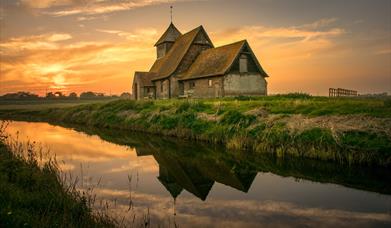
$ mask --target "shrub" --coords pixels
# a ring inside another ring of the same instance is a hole
[[[308,99],[312,97],[311,95],[307,93],[298,92],[294,92],[292,93],[282,94],[278,94],[275,96],[280,97],[288,98],[303,99]]]
[[[250,125],[255,122],[256,118],[254,115],[245,115],[240,112],[235,110],[231,110],[231,111],[226,112],[223,117],[220,121],[220,123],[227,125],[235,125],[239,127],[244,128],[248,127]]]
[[[384,134],[379,134],[367,132],[357,131],[349,131],[344,133],[340,137],[340,143],[345,146],[352,149],[357,150],[373,152],[379,152],[382,154],[391,154],[391,140]]]
[[[263,136],[262,141],[267,141],[272,147],[284,145],[288,145],[292,144],[292,136],[289,132],[286,127],[286,124],[282,122],[275,123],[272,127],[267,129],[262,136]]]
[[[299,144],[307,145],[309,144],[318,146],[325,145],[335,145],[335,141],[329,129],[317,128],[311,128],[313,129],[306,130],[304,131],[300,134],[296,136],[296,142],[301,143]]]
[[[266,124],[264,123],[260,123],[262,124],[259,124],[249,131],[249,136],[254,137],[252,138],[256,138],[260,136],[266,128]]]
[[[387,99],[383,101],[385,107],[391,107],[391,99]]]
[[[244,101],[248,101],[253,99],[249,96],[245,96],[242,95],[234,97],[235,100]]]
[[[177,113],[181,113],[189,110],[191,106],[190,102],[186,101],[185,102],[181,102],[178,104],[176,105],[178,106],[176,112]]]
[[[140,110],[147,109],[153,106],[155,104],[151,101],[143,101],[125,100],[116,100],[103,105],[100,108],[100,110],[104,111],[108,111],[115,112],[129,110]]]
[[[202,101],[189,100],[183,101],[174,104],[177,106],[176,113],[180,113],[185,112],[191,110],[197,112],[201,112],[211,108],[211,105],[206,104]]]

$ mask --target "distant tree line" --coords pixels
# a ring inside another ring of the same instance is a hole
[[[118,98],[127,99],[131,97],[131,94],[126,92],[122,93],[120,96],[116,95],[112,95],[108,96],[103,93],[94,92],[90,91],[80,93],[79,97],[78,94],[74,92],[72,92],[67,95],[62,92],[58,91],[59,92],[48,92],[44,97],[39,96],[36,94],[28,92],[20,91],[21,92],[12,93],[8,93],[1,96],[0,95],[0,100],[57,100],[55,99],[62,100],[66,100],[89,99],[103,99]]]
[[[8,93],[2,96],[1,95],[1,99],[11,99],[9,100],[14,99],[39,99],[39,96],[35,94],[28,92],[19,92],[15,93]]]

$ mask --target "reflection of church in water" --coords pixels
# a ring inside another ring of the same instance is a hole
[[[136,149],[137,156],[145,156],[152,155],[159,165],[159,174],[158,178],[164,187],[169,191],[173,198],[176,198],[182,191],[184,189],[193,194],[202,200],[206,199],[214,183],[217,182],[226,185],[247,193],[257,174],[257,171],[241,165],[237,162],[233,161],[222,161],[221,157],[205,156],[186,156],[186,152],[181,151],[182,153],[178,152],[162,151],[156,148],[155,149],[149,148],[147,149],[142,147]]]

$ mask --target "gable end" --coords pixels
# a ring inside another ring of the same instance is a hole
[[[254,53],[248,43],[245,39],[243,45],[230,66],[226,71],[224,74],[227,74],[231,72],[240,72],[240,58],[247,58],[247,71],[250,72],[256,72],[260,73],[263,77],[269,77],[269,76],[263,69]]]

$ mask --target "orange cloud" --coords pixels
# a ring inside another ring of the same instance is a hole
[[[329,19],[322,19],[309,24],[291,27],[277,27],[255,26],[248,26],[212,32],[211,34],[217,46],[233,42],[244,38],[248,39],[256,54],[264,61],[268,64],[272,65],[278,62],[280,66],[282,60],[288,61],[304,59],[327,53],[327,51],[333,49],[336,45],[336,39],[345,34],[346,33],[344,29],[336,27],[332,28],[324,28],[337,20],[334,17]]]
[[[148,6],[152,5],[156,5],[177,2],[192,1],[196,0],[174,0],[170,1],[166,0],[135,0],[131,1],[127,0],[112,1],[108,0],[102,0],[98,1],[94,0],[89,0],[84,2],[81,4],[74,4],[74,7],[62,10],[46,11],[45,14],[57,17],[83,14],[87,15],[100,14],[110,13],[118,11],[130,10]],[[54,4],[47,4],[48,7]],[[46,0],[52,2],[52,1]]]
[[[125,38],[129,40],[137,41],[152,42],[158,38],[157,30],[153,28],[148,28],[144,29],[139,29],[133,32],[128,32],[117,30],[97,29],[96,30],[96,31],[105,33],[117,35],[120,37]]]
[[[71,39],[73,37],[69,34],[63,33],[53,33],[51,34],[46,34],[30,36],[26,36],[14,38],[8,40],[0,43],[0,54],[5,55],[12,53],[19,52],[25,50],[49,49],[58,48],[58,42]]]
[[[135,160],[138,158],[134,148],[114,144],[104,141],[98,136],[95,135],[89,136],[85,134],[76,132],[73,130],[54,126],[44,123],[36,123],[33,129],[24,122],[13,122],[12,124],[13,128],[7,129],[7,133],[10,134],[11,138],[17,138],[22,142],[27,141],[44,142],[43,148],[48,149],[53,153],[55,153],[56,157],[59,161],[73,161],[71,162],[66,162],[67,165],[78,164],[82,163],[95,162],[109,161],[117,158]],[[152,157],[143,157],[147,165],[156,166]],[[71,139],[73,143],[71,145],[67,144]],[[40,134],[36,134],[36,132],[40,132]],[[85,143],[87,139],[89,143]]]
[[[217,42],[219,44],[245,38],[254,41],[269,42],[278,39],[286,39],[285,42],[297,41],[308,41],[312,39],[323,38],[330,38],[339,36],[344,34],[345,30],[337,27],[335,28],[324,29],[325,26],[329,25],[338,19],[332,18],[330,19],[323,19],[316,21],[312,23],[299,26],[285,27],[278,27],[256,26],[244,26],[244,27],[228,29],[211,33],[212,36],[216,36]],[[280,43],[284,43],[284,41],[279,40]]]
[[[316,29],[330,25],[339,20],[336,18],[324,18],[322,19],[321,19],[311,23],[302,25],[303,26],[298,26],[301,28],[312,29]]]
[[[21,0],[21,3],[26,6],[33,8],[47,8],[55,6],[62,6],[71,4],[75,1],[69,0]]]

